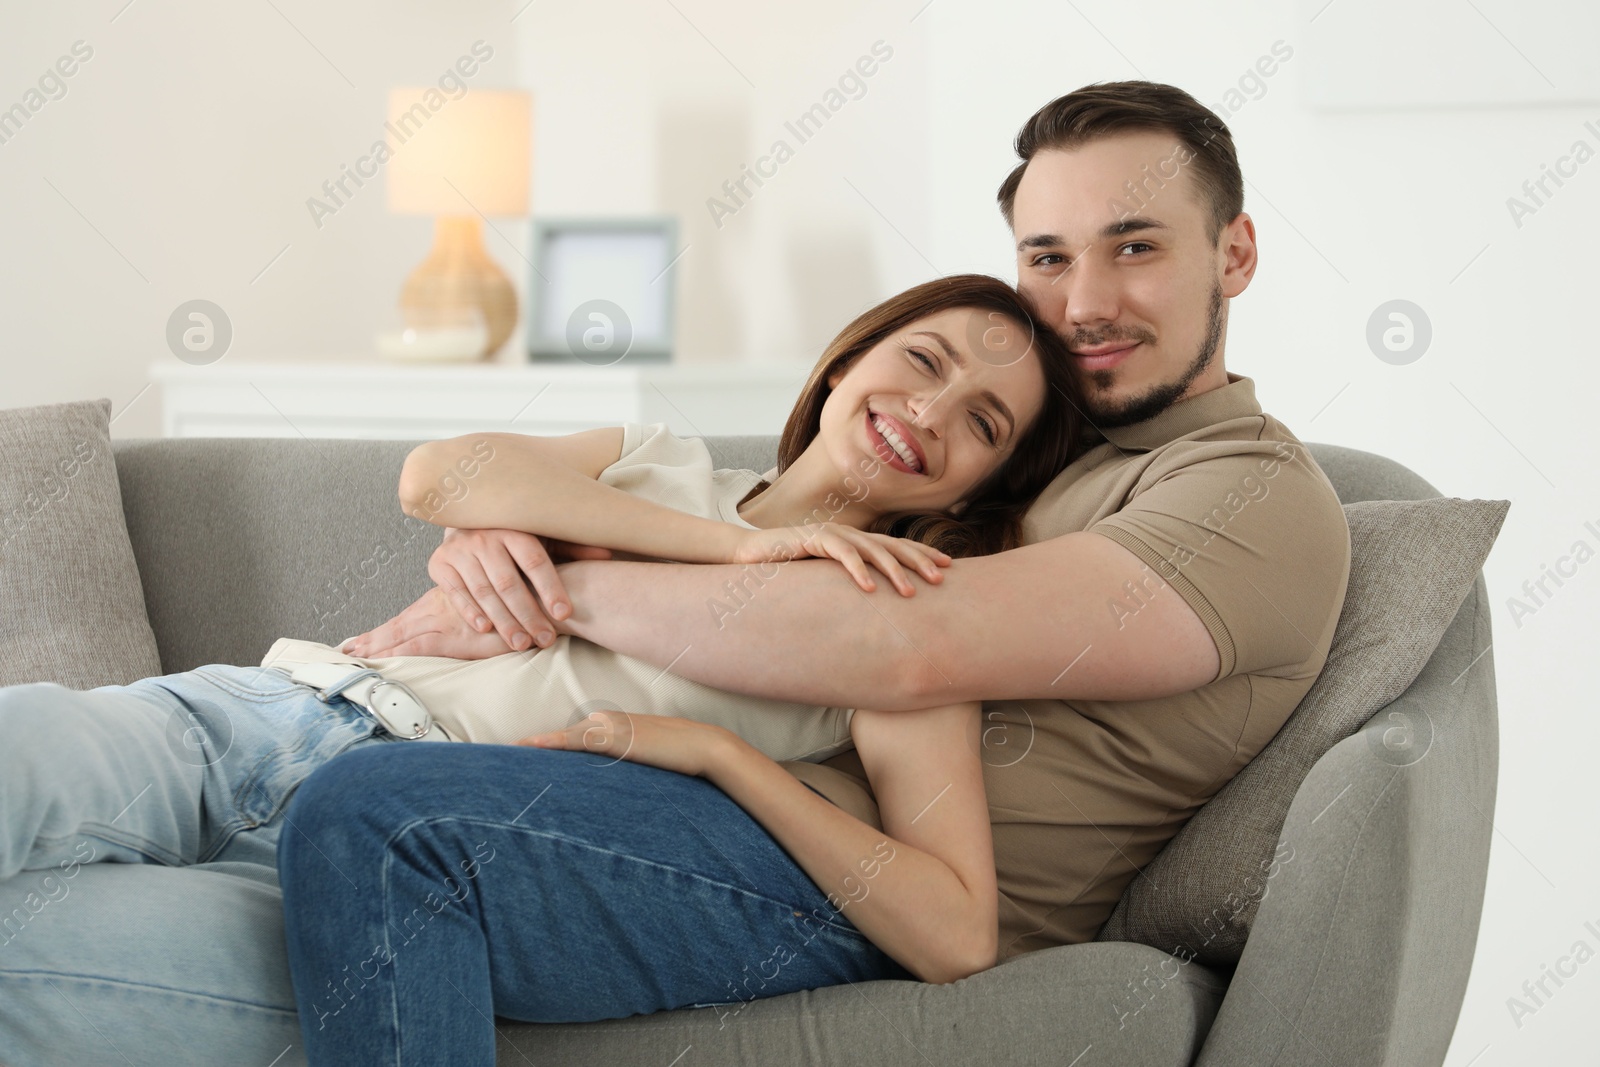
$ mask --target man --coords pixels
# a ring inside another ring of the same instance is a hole
[[[1000,893],[1001,957],[1094,938],[1127,885],[1186,821],[1271,739],[1323,668],[1350,570],[1348,532],[1335,492],[1302,443],[1256,404],[1253,381],[1224,369],[1229,301],[1246,289],[1259,261],[1230,132],[1216,116],[1175,87],[1127,81],[1083,88],[1042,108],[1017,136],[1019,162],[998,195],[1015,241],[1019,285],[1070,345],[1099,442],[1060,474],[1027,513],[1024,548],[954,563],[942,583],[911,598],[860,594],[830,560],[793,561],[766,581],[742,567],[577,561],[554,566],[531,536],[495,531],[454,535],[440,551],[433,574],[446,586],[347,647],[359,655],[491,655],[562,630],[722,689],[808,703],[910,710],[958,700],[985,700],[984,759]],[[874,811],[859,759],[849,752],[819,765],[790,765],[791,773],[869,823]],[[736,616],[699,606],[739,589]]]

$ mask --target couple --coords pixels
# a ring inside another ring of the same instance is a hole
[[[279,669],[216,666],[81,694],[43,685],[1,690],[4,901],[41,870],[76,876],[75,924],[36,922],[0,954],[0,1063],[272,1059],[296,1035],[273,919],[280,875],[298,1019],[312,1063],[494,1062],[494,1015],[540,1021],[595,1019],[701,1003],[731,1015],[750,998],[881,977],[949,982],[1033,950],[1091,940],[1138,869],[1271,738],[1322,669],[1344,594],[1350,546],[1337,496],[1302,444],[1255,402],[1252,381],[1223,369],[1225,302],[1248,286],[1257,258],[1230,135],[1213,114],[1174,87],[1130,82],[1087,87],[1047,105],[1026,124],[999,201],[1015,237],[1021,293],[970,275],[924,284],[863,315],[829,348],[786,428],[771,481],[712,471],[700,446],[640,426],[523,443],[495,434],[422,447],[408,460],[401,498],[452,528],[429,570],[443,587],[342,651],[396,668],[413,658],[550,665],[553,685],[583,672],[571,662],[611,648],[619,671],[653,665],[637,705],[567,723],[537,706],[435,705],[447,736],[526,744],[435,744],[390,738],[344,696],[322,701]],[[228,751],[187,766],[162,731],[174,705]],[[588,557],[553,568],[539,540],[517,528],[638,557],[701,561],[699,566]],[[497,452],[442,503],[429,490],[486,440]],[[794,715],[812,725],[772,739],[765,722]],[[710,706],[732,709],[721,726],[693,717]],[[844,728],[855,748],[819,759]]]

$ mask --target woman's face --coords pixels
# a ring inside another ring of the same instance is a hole
[[[1027,327],[993,311],[960,308],[942,311],[914,321],[859,356],[852,365],[829,376],[830,392],[821,411],[819,439],[836,468],[844,473],[870,474],[868,502],[881,512],[917,510],[945,511],[964,499],[1012,454],[1015,444],[1043,409],[1045,381]]]

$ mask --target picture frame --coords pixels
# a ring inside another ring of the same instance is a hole
[[[527,341],[528,360],[607,365],[642,362],[659,363],[671,361],[675,319],[678,222],[675,216],[533,218],[532,250]]]

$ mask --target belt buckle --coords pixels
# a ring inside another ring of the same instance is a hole
[[[369,716],[377,721],[388,733],[402,740],[417,740],[425,737],[435,728],[433,717],[421,700],[405,683],[380,677],[367,693],[366,699],[357,702]],[[386,713],[380,710],[376,698],[379,691],[386,687],[392,687],[399,690],[415,707],[417,714],[411,733],[396,728]]]
[[[375,722],[387,733],[401,740],[416,740],[424,738],[433,730],[435,722],[422,700],[403,682],[385,678],[378,670],[367,668],[357,670],[335,683],[313,688],[313,694],[321,703],[328,704],[336,697],[342,697],[351,703],[367,718]],[[380,708],[375,694],[385,687],[392,687],[400,691],[413,706],[412,725],[409,730],[398,728],[390,716]],[[350,690],[354,684],[368,678],[376,679],[363,698],[357,698]]]

